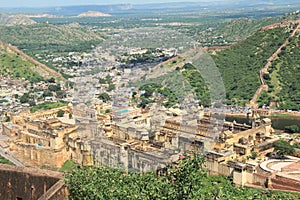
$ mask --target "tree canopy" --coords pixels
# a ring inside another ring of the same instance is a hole
[[[184,160],[180,160],[176,165],[172,165],[165,169],[165,174],[158,176],[155,172],[139,173],[127,173],[119,169],[115,169],[104,167],[81,167],[67,173],[65,177],[65,181],[68,187],[70,194],[70,199],[77,200],[87,199],[91,200],[98,199],[122,199],[135,200],[166,199],[174,200],[195,199],[199,200],[203,199],[223,199],[221,200],[241,199],[296,199],[300,198],[300,194],[274,191],[267,191],[256,189],[233,186],[231,182],[228,178],[221,176],[209,176],[204,166],[204,156],[195,155],[191,156],[187,156]]]
[[[284,140],[280,140],[275,142],[274,141],[273,145],[278,154],[283,156],[284,155],[290,155],[294,154],[295,150],[293,146],[288,143],[288,142]]]

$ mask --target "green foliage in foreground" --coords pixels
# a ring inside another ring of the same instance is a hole
[[[204,170],[204,161],[203,157],[195,156],[193,158],[189,157],[185,160],[179,162],[178,166],[174,166],[167,169],[167,175],[158,177],[155,173],[151,172],[145,173],[125,173],[118,169],[112,169],[105,167],[82,167],[66,174],[65,181],[70,192],[70,199],[76,200],[113,199],[126,199],[130,200],[141,199],[141,200],[160,199],[180,200],[185,199],[220,199],[224,200],[241,199],[288,199],[292,200],[300,198],[300,194],[274,191],[269,191],[247,188],[238,188],[232,185],[228,178],[220,176],[208,176],[207,170]]]
[[[31,113],[33,113],[39,110],[48,110],[61,107],[66,106],[67,106],[67,104],[62,102],[45,102],[40,104],[39,104],[35,106],[30,109]]]
[[[0,157],[0,164],[15,165],[13,163],[1,156]]]

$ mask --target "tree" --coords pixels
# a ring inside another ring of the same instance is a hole
[[[59,84],[55,85],[50,85],[48,88],[49,91],[56,92],[61,90],[61,88]]]
[[[73,119],[71,118],[73,117],[71,113],[69,113],[69,119]]]
[[[28,103],[30,99],[29,93],[25,93],[25,95],[24,93],[20,99],[20,102],[23,103]]]
[[[63,98],[67,97],[66,96],[66,92],[64,91],[57,91],[56,94],[57,97],[62,99]]]
[[[99,83],[102,84],[106,84],[106,79],[100,78],[99,79]]]
[[[135,90],[132,94],[132,98],[136,98],[134,97],[138,94],[137,93]]]
[[[115,85],[112,83],[110,83],[108,88],[107,91],[109,92],[115,89]]]
[[[46,80],[46,82],[51,83],[55,83],[55,79],[56,78],[52,77],[51,78]]]
[[[10,122],[11,121],[11,117],[6,114],[5,116],[6,116],[5,122]]]
[[[57,112],[57,117],[63,117],[65,112],[66,111],[60,110]]]
[[[36,105],[35,101],[31,100],[28,102],[30,106],[36,106]]]
[[[111,100],[110,96],[106,93],[101,93],[98,97],[98,99],[102,100],[103,102],[107,102]]]
[[[295,150],[287,141],[283,140],[280,140],[275,142],[274,141],[273,145],[277,153],[282,156],[285,155],[290,155],[294,154]]]
[[[65,175],[65,181],[70,193],[70,199],[76,200],[83,199],[130,199],[135,200],[168,199],[173,200],[220,199],[224,200],[237,199],[299,199],[300,195],[295,193],[273,192],[272,193],[261,190],[243,187],[236,188],[227,177],[219,176],[209,176],[204,166],[204,157],[200,156],[196,154],[183,157],[174,164],[159,170],[160,173],[151,172],[141,173],[127,173],[119,169],[110,168],[102,166],[100,167],[80,167],[67,171]]]
[[[263,74],[263,78],[266,80],[270,80],[271,79],[269,74]]]
[[[289,126],[285,126],[285,130],[289,133],[295,133],[299,132],[299,127],[296,125],[293,125]]]
[[[53,96],[53,93],[49,90],[45,90],[43,94],[43,97],[46,97]]]
[[[254,150],[253,152],[252,150],[250,158],[254,160],[255,159],[257,158],[257,154]]]
[[[15,77],[18,78],[20,77],[20,72],[16,72]]]

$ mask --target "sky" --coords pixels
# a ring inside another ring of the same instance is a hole
[[[105,0],[54,0],[0,0],[0,7],[46,7],[51,6],[49,7],[56,6],[77,5],[101,5],[114,4],[129,3],[133,4],[150,3],[157,3],[178,2],[192,2],[197,0]]]

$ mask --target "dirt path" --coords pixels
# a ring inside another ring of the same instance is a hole
[[[264,74],[268,73],[268,70],[271,65],[273,60],[278,57],[278,54],[281,53],[282,49],[287,46],[287,45],[289,42],[289,38],[294,36],[297,30],[300,29],[300,21],[295,21],[297,22],[293,22],[297,25],[296,27],[290,35],[286,40],[277,50],[272,56],[267,59],[267,63],[260,71],[260,76],[259,74],[261,85],[256,92],[253,97],[251,101],[250,102],[249,106],[253,107],[257,107],[257,100],[260,95],[262,91],[266,91],[268,90],[268,86],[265,82],[264,78],[263,77]]]
[[[7,44],[1,41],[0,40],[0,44],[1,44],[7,47],[14,52],[15,52],[20,55],[27,60],[41,68],[41,69],[45,71],[51,75],[52,73],[55,76],[59,77],[63,80],[66,81],[66,80],[61,74],[50,68],[44,64],[40,63],[40,62],[29,56],[22,51],[17,48],[17,47],[10,44]]]

